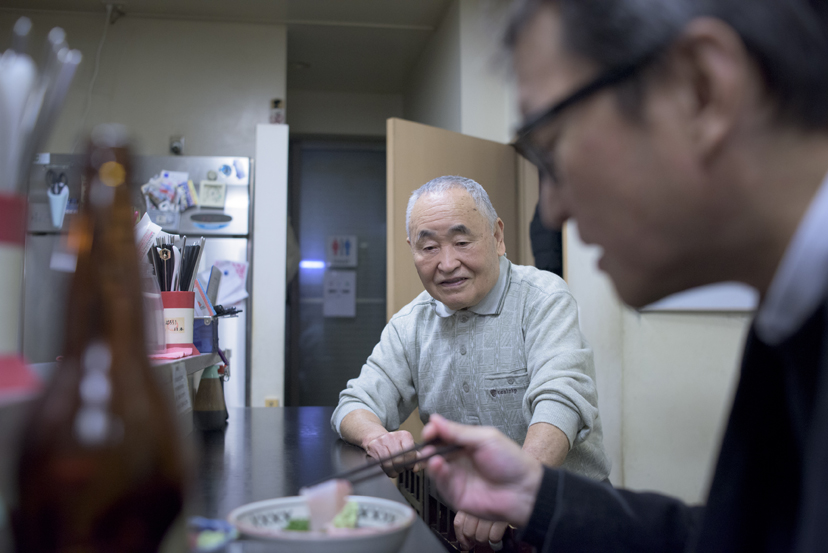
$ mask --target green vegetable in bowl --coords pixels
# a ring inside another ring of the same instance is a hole
[[[359,509],[357,503],[350,500],[335,517],[332,522],[333,527],[338,528],[356,528],[357,520]]]
[[[287,525],[284,529],[291,531],[309,531],[309,519],[291,519]]]
[[[357,502],[348,502],[332,521],[331,526],[335,528],[356,528],[357,520],[359,510]],[[309,519],[303,518],[292,518],[285,527],[284,529],[290,531],[310,531],[310,526]]]

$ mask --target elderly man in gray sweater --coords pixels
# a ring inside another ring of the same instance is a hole
[[[579,330],[577,306],[564,281],[552,273],[510,263],[505,256],[504,228],[483,188],[473,180],[453,175],[432,180],[411,194],[406,219],[408,238],[417,271],[426,290],[392,317],[358,378],[349,381],[332,418],[332,425],[344,440],[364,448],[373,458],[380,458],[414,446],[411,433],[396,430],[417,406],[424,423],[433,412],[460,423],[495,426],[523,447],[525,451],[548,466],[560,466],[597,480],[606,480],[611,467],[603,449],[592,352]],[[461,545],[499,541],[507,524],[487,522],[460,512],[454,522]],[[390,463],[383,468],[391,477],[397,474],[401,466]]]

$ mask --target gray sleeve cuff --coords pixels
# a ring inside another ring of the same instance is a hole
[[[331,422],[333,427],[340,437],[341,439],[342,435],[340,429],[342,421],[348,414],[356,410],[362,409],[370,412],[376,414],[375,412],[363,403],[355,402],[351,401],[340,405],[336,408],[332,416]]]
[[[534,409],[530,423],[530,425],[541,422],[554,425],[567,435],[570,450],[573,446],[581,425],[580,415],[562,403],[552,400],[544,400],[537,403]]]

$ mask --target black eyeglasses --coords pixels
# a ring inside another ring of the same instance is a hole
[[[618,84],[632,77],[643,67],[653,60],[655,56],[647,56],[634,63],[610,69],[604,72],[565,98],[538,114],[530,117],[526,123],[517,131],[517,137],[514,144],[517,151],[540,169],[555,183],[556,175],[553,161],[550,152],[532,140],[532,134],[540,128],[558,116],[568,108],[586,99],[597,92],[607,87]]]

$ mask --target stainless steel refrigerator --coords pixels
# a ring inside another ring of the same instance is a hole
[[[84,166],[84,156],[60,154],[42,154],[32,170],[29,183],[29,219],[24,267],[24,289],[23,352],[30,363],[52,362],[61,352],[67,315],[65,309],[71,274],[61,270],[62,243],[77,211],[83,192],[82,177]],[[253,178],[253,162],[250,158],[209,156],[138,156],[134,159],[133,178],[136,185],[141,185],[164,171],[187,172],[198,192],[202,181],[220,181],[226,184],[223,207],[196,207],[182,212],[178,220],[160,218],[159,223],[165,231],[193,238],[206,237],[205,250],[198,270],[202,271],[212,266],[215,261],[227,260],[251,263],[251,225]],[[224,387],[228,406],[244,406],[247,402],[247,384],[249,380],[249,359],[250,297],[235,305],[243,312],[237,318],[223,318],[219,325],[219,342],[222,349],[230,351],[231,378]],[[48,204],[47,188],[52,179],[64,175],[69,194],[66,216],[59,227],[54,227]],[[247,290],[250,294],[250,274],[248,270]],[[136,204],[143,203],[143,198],[136,197]]]

